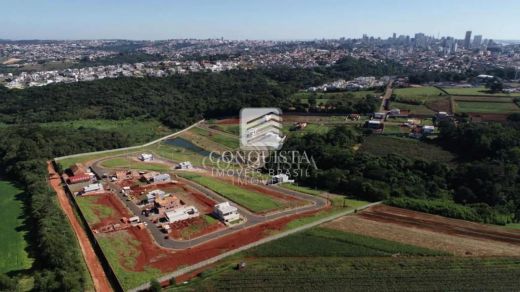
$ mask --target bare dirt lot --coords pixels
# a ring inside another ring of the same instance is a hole
[[[520,256],[520,231],[459,220],[382,205],[378,205],[367,209],[353,216],[345,216],[325,224],[326,227],[389,240],[410,244],[432,249],[445,251],[456,255],[471,256]]]

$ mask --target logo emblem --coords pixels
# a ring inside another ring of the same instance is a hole
[[[240,113],[240,148],[243,150],[280,150],[285,139],[282,130],[282,111],[277,108],[243,108]]]

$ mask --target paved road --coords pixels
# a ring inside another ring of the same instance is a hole
[[[116,184],[111,182],[107,182],[110,188],[115,191],[117,195],[131,212],[140,218],[142,222],[146,222],[153,237],[157,244],[165,248],[180,250],[193,247],[214,239],[231,234],[246,228],[285,217],[294,215],[309,211],[318,210],[325,207],[330,203],[324,198],[310,195],[274,186],[260,186],[266,189],[283,193],[309,202],[309,204],[296,208],[286,210],[282,210],[262,215],[255,214],[237,204],[230,203],[238,208],[240,213],[246,220],[246,222],[235,226],[219,230],[190,240],[180,240],[166,239],[164,234],[160,230],[149,218],[141,214],[141,209],[133,202],[125,197],[121,192],[122,188]],[[218,202],[230,201],[207,188],[189,180],[178,178],[178,180],[184,182],[187,186],[200,192]],[[111,171],[101,166],[101,163],[105,160],[112,158],[104,158],[94,161],[91,167],[97,174],[107,173]],[[176,162],[167,159],[160,158],[173,166]],[[117,156],[124,156],[125,154]]]
[[[379,112],[386,112],[388,111],[384,109],[384,106],[385,100],[390,99],[393,91],[392,87],[393,83],[393,80],[392,80],[387,84],[386,88],[385,93],[383,96],[383,98],[380,107]]]

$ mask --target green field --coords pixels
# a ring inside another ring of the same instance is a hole
[[[409,104],[400,102],[392,101],[390,103],[390,108],[393,109],[398,109],[403,110],[410,111],[411,114],[426,115],[431,115],[435,114],[435,111],[434,111],[423,104],[417,105]]]
[[[509,113],[516,112],[520,111],[520,109],[515,103],[511,102],[507,103],[508,102],[493,102],[471,101],[464,101],[456,100],[455,110],[458,112],[464,112],[487,113]]]
[[[82,213],[89,224],[92,225],[96,224],[100,222],[104,219],[110,217],[114,211],[110,207],[99,204],[95,204],[99,197],[93,196],[87,196],[83,197],[79,196],[80,197],[76,197],[76,201],[80,208]]]
[[[446,96],[446,94],[440,90],[434,87],[416,87],[418,88],[412,87],[414,88],[398,88],[393,90],[393,93],[398,97],[400,97],[408,99],[423,100],[424,101],[433,98],[441,96]]]
[[[395,154],[414,159],[418,159],[428,161],[451,162],[456,158],[454,154],[435,145],[409,138],[394,137],[378,135],[373,135],[365,138],[365,140],[359,150],[378,156],[385,156],[391,154]]]
[[[203,176],[191,173],[179,173],[179,175],[204,186],[212,190],[226,198],[254,212],[265,212],[284,207],[283,203],[267,195],[253,191],[244,189],[232,184],[215,178]]]
[[[482,87],[462,88],[442,88],[445,90],[449,93],[455,95],[483,95],[504,96],[509,96],[513,97],[516,96],[520,96],[520,93],[506,94],[508,93],[489,93],[485,87],[481,86]]]
[[[28,244],[25,238],[27,235],[27,229],[24,225],[23,202],[23,194],[22,190],[18,188],[8,181],[0,180],[0,213],[0,247],[2,256],[0,256],[0,273],[5,273],[13,271],[25,270],[31,268],[33,261],[27,252]]]
[[[131,169],[142,170],[157,171],[161,172],[162,171],[166,171],[170,170],[170,166],[163,164],[150,162],[150,163],[141,162],[135,161],[131,159],[123,157],[117,157],[115,158],[109,159],[102,162],[102,166],[109,168],[120,168]]]
[[[240,129],[239,125],[227,124],[212,124],[208,126],[210,127],[209,128],[217,130],[238,136],[240,133]]]
[[[312,189],[308,187],[296,185],[296,184],[289,183],[285,183],[280,185],[283,189],[284,188],[307,194],[313,195],[315,196],[319,195],[324,192],[323,191]]]
[[[256,257],[311,257],[315,256],[328,257],[390,256],[394,254],[423,256],[428,255],[447,255],[447,254],[423,248],[375,238],[339,231],[327,228],[314,228],[310,230],[285,237],[281,239],[253,248],[245,252],[245,256]]]
[[[234,149],[238,148],[239,144],[238,137],[232,137],[228,135],[212,132],[206,129],[196,127],[189,131],[191,131],[196,134],[200,136],[204,137],[214,142],[225,146],[229,148]]]
[[[149,267],[145,267],[143,271],[134,271],[136,260],[139,255],[139,247],[140,243],[138,240],[131,238],[129,234],[125,231],[118,231],[120,232],[103,233],[96,236],[96,238],[118,279],[125,290],[130,289],[144,283],[148,282],[152,279],[162,275],[161,271],[157,269]]]
[[[243,291],[268,291],[280,289],[287,291],[514,291],[518,290],[518,279],[520,275],[520,260],[516,258],[466,258],[444,257],[292,257],[290,258],[236,258],[227,260],[193,281],[187,286],[167,289],[169,291],[187,290],[200,291],[238,290]],[[236,270],[234,266],[241,261],[246,261],[247,267],[242,270]]]

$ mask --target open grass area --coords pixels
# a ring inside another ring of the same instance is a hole
[[[120,168],[131,169],[142,170],[157,171],[161,172],[170,170],[171,167],[165,164],[149,162],[142,162],[136,161],[130,158],[124,157],[118,157],[110,159],[101,162],[102,166],[109,168]]]
[[[96,224],[100,222],[104,219],[110,217],[114,211],[110,207],[96,203],[99,197],[95,196],[77,196],[76,201],[80,208],[82,213],[89,224],[92,225]]]
[[[326,228],[314,228],[307,231],[288,236],[283,238],[251,249],[245,252],[245,256],[260,257],[311,257],[315,256],[326,257],[348,257],[371,256],[390,256],[394,254],[407,255],[446,255],[445,253],[414,246],[399,243],[340,231]]]
[[[238,148],[239,144],[239,142],[238,137],[232,137],[229,135],[213,132],[202,128],[196,127],[189,131],[191,131],[196,134],[200,136],[204,137],[214,142],[225,146],[229,148],[234,149]]]
[[[203,176],[192,173],[179,173],[179,175],[202,185],[210,189],[228,199],[254,212],[265,212],[277,209],[283,207],[283,203],[265,194],[245,189],[227,182],[215,178]]]
[[[414,159],[429,161],[449,162],[454,160],[457,157],[452,153],[443,149],[438,146],[410,138],[375,135],[365,137],[365,140],[359,150],[378,156],[385,156],[391,154],[395,154]]]
[[[458,112],[464,112],[487,113],[508,113],[519,112],[520,108],[516,104],[512,102],[494,102],[472,101],[465,101],[457,100],[455,106],[455,110]]]
[[[520,275],[520,259],[510,258],[405,257],[293,257],[289,258],[277,257],[267,258],[232,258],[223,262],[201,277],[195,279],[187,286],[178,286],[167,291],[176,291],[190,289],[194,291],[238,290],[243,291],[265,291],[276,290],[282,287],[284,291],[425,291],[433,290],[438,291],[512,291],[517,289],[518,279]],[[243,260],[247,263],[247,268],[240,270],[233,269],[237,263]]]
[[[410,114],[427,115],[431,115],[435,114],[435,111],[434,111],[423,104],[417,105],[410,104],[399,102],[391,101],[390,104],[390,108],[393,109],[400,109],[401,111],[406,110],[406,111],[410,111]]]
[[[33,261],[26,250],[29,245],[25,239],[27,235],[27,230],[24,225],[23,202],[24,196],[23,191],[8,181],[0,180],[0,242],[0,248],[1,252],[0,261],[0,273],[5,273],[13,271],[25,270],[31,268]]]
[[[479,86],[481,87],[461,88],[442,88],[445,90],[449,93],[453,95],[484,95],[503,96],[520,96],[520,93],[506,94],[508,93],[492,93],[488,92],[488,89],[483,86]]]
[[[398,88],[393,90],[393,92],[396,96],[408,99],[421,100],[427,100],[433,97],[446,96],[446,94],[440,90],[434,87],[413,87],[411,88]]]
[[[96,238],[116,275],[121,284],[125,290],[130,289],[144,283],[148,282],[152,279],[161,275],[161,271],[150,267],[145,267],[143,271],[138,272],[134,270],[136,264],[136,260],[140,253],[139,247],[140,243],[139,241],[131,237],[130,234],[125,231],[118,231],[120,232],[105,233],[97,235]]]
[[[240,129],[239,125],[227,124],[213,124],[209,125],[209,128],[220,131],[224,132],[238,136],[240,133]]]

